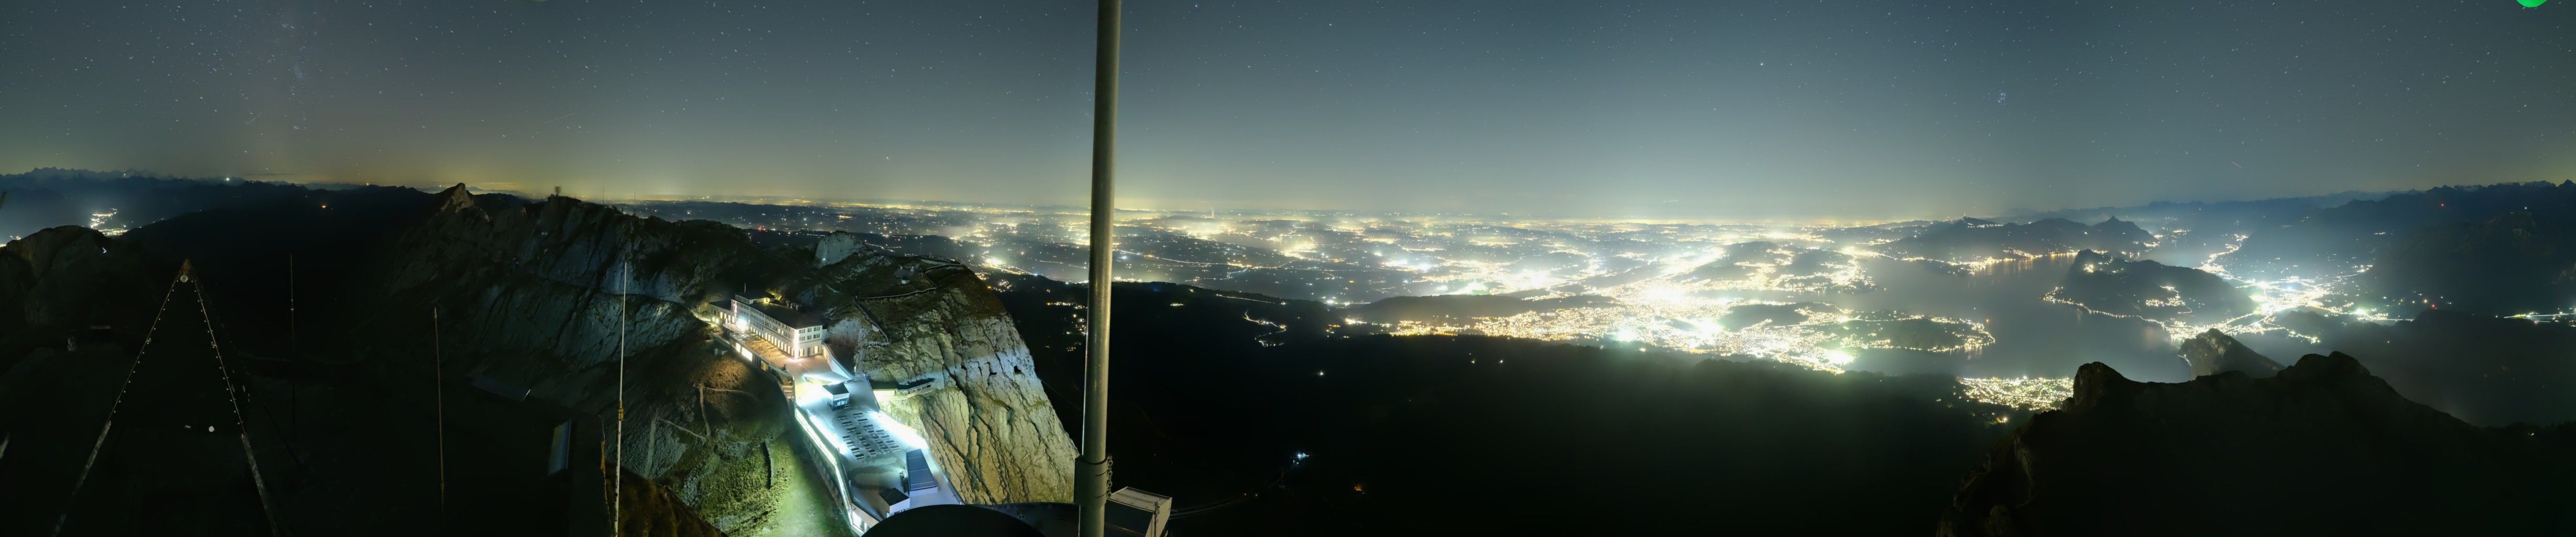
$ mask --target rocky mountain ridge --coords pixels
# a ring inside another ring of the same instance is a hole
[[[625,323],[624,346],[646,352],[685,352],[711,336],[717,309],[729,295],[778,297],[818,316],[831,331],[826,343],[858,371],[880,381],[945,380],[936,387],[885,404],[890,413],[930,439],[932,455],[970,504],[1070,501],[1072,443],[1052,416],[1018,333],[982,281],[958,264],[870,248],[838,252],[843,258],[819,267],[807,255],[761,249],[733,228],[705,221],[673,222],[625,215],[613,208],[559,197],[514,206],[484,207],[459,187],[441,193],[422,223],[404,232],[384,267],[403,267],[379,289],[388,302],[432,300],[460,312],[462,342],[501,356],[525,349],[541,350],[529,359],[492,359],[474,373],[526,384],[542,393],[599,406],[604,389],[598,376],[618,348],[618,323]]]
[[[2092,226],[2054,217],[2022,224],[1969,219],[1930,225],[1917,235],[1896,240],[1877,247],[1881,253],[1899,257],[1915,257],[1960,262],[1987,259],[2022,259],[2037,256],[2091,250],[2133,255],[2151,249],[2156,238],[2133,223],[2113,217]]]
[[[653,517],[702,518],[707,529],[737,536],[828,535],[848,531],[811,493],[822,482],[800,470],[822,464],[802,446],[777,385],[716,344],[715,304],[733,294],[779,298],[828,321],[834,352],[878,380],[936,377],[942,382],[885,407],[922,433],[962,498],[975,503],[1069,502],[1073,451],[1010,320],[981,278],[947,261],[859,248],[819,267],[812,251],[756,246],[740,230],[709,222],[639,218],[575,199],[471,195],[460,186],[435,195],[403,189],[316,191],[241,208],[192,213],[114,237],[75,227],[50,229],[0,248],[0,320],[25,329],[0,331],[0,403],[12,409],[61,408],[66,412],[0,412],[0,430],[13,437],[0,479],[30,485],[0,491],[11,520],[49,520],[65,511],[94,531],[121,532],[112,497],[133,494],[203,494],[204,527],[256,532],[264,525],[247,489],[208,488],[241,477],[239,443],[169,439],[161,426],[113,435],[86,497],[67,508],[60,502],[181,259],[192,259],[252,430],[251,438],[289,529],[306,533],[350,533],[380,520],[437,517],[439,481],[454,477],[453,520],[534,531],[567,523],[566,493],[585,482],[542,473],[546,435],[559,422],[595,440],[617,428],[618,356],[625,355],[623,442],[572,449],[574,468],[622,453],[636,500],[676,500],[627,506]],[[208,461],[209,475],[151,479],[120,468],[152,460]],[[156,402],[120,410],[123,422],[201,424],[203,419]],[[211,359],[200,344],[153,351],[145,373]],[[222,407],[220,387],[187,391]],[[188,367],[185,382],[215,382],[203,369]]]
[[[2257,379],[2232,371],[2175,384],[2137,383],[2098,363],[2082,366],[2065,408],[2040,414],[1992,448],[1954,498],[1936,533],[1943,536],[2146,535],[2562,534],[2576,528],[2560,509],[2576,500],[2576,424],[2490,428],[2474,426],[2402,397],[2346,354],[2308,355],[2271,378]]]
[[[2279,364],[2245,346],[2217,329],[2213,328],[2182,342],[2179,346],[2180,354],[2189,365],[2195,378],[2230,372],[2241,373],[2254,378],[2266,378],[2278,373],[2282,368]]]

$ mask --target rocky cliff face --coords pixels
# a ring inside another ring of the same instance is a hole
[[[829,266],[864,250],[864,244],[859,236],[846,232],[834,232],[821,239],[816,246],[815,266]]]
[[[0,248],[0,307],[0,324],[24,327],[76,327],[89,324],[101,293],[115,292],[101,283],[141,276],[136,252],[92,230],[69,225],[40,231]]]
[[[622,313],[629,359],[629,427],[642,415],[682,422],[693,416],[693,387],[661,380],[634,381],[637,370],[714,374],[690,364],[722,359],[706,345],[713,333],[716,308],[727,295],[776,296],[826,321],[834,354],[877,380],[936,382],[887,403],[891,415],[922,432],[963,499],[971,503],[1070,502],[1072,445],[1038,384],[1025,346],[995,297],[971,271],[953,263],[844,244],[828,253],[833,261],[818,267],[815,258],[759,248],[734,228],[703,221],[673,222],[628,216],[612,208],[559,197],[521,205],[493,205],[454,189],[441,194],[419,224],[403,231],[385,264],[392,275],[376,292],[387,304],[439,304],[454,317],[447,340],[488,358],[477,362],[472,373],[524,385],[578,408],[608,409]],[[629,453],[667,453],[642,463],[648,475],[683,467],[700,446],[668,438],[665,446],[630,439]],[[678,492],[690,500],[694,488],[683,483]]]
[[[597,389],[619,351],[623,321],[623,346],[630,354],[708,335],[713,311],[704,306],[740,287],[781,278],[793,263],[752,246],[731,228],[709,222],[674,222],[630,217],[608,207],[562,197],[520,205],[479,202],[459,186],[441,193],[416,224],[400,230],[379,266],[382,277],[362,288],[388,309],[438,304],[463,351],[511,358],[493,361],[479,373],[521,384],[577,407],[596,407],[615,398],[613,391]]]
[[[862,247],[849,249],[822,270],[820,284],[806,288],[807,301],[832,322],[827,341],[837,355],[854,357],[859,370],[878,381],[916,387],[882,402],[891,415],[919,429],[932,443],[931,455],[946,471],[965,501],[980,504],[1071,501],[1072,460],[1078,455],[1038,381],[1030,353],[998,298],[970,269],[952,262]]]
[[[2195,378],[2227,372],[2239,372],[2254,378],[2270,377],[2280,371],[2281,366],[2216,329],[2211,329],[2180,344],[2180,354],[2189,365]]]
[[[576,468],[621,453],[630,481],[626,515],[678,518],[637,527],[739,536],[832,535],[847,531],[828,502],[775,383],[716,346],[712,303],[732,294],[781,297],[839,327],[834,350],[878,379],[935,379],[888,408],[922,433],[965,500],[977,502],[1069,502],[1072,450],[1011,322],[979,278],[953,263],[844,247],[835,262],[818,267],[812,250],[763,247],[723,224],[638,218],[575,199],[469,195],[461,186],[433,196],[394,189],[334,191],[243,210],[193,213],[113,238],[83,228],[52,228],[0,248],[0,405],[0,431],[16,432],[0,472],[0,501],[0,535],[65,513],[64,498],[181,259],[193,259],[273,493],[289,527],[308,533],[348,533],[389,520],[435,518],[438,460],[449,463],[456,519],[491,528],[552,528],[589,511],[567,503],[568,481],[541,473],[551,428],[566,421],[621,443],[573,447]],[[227,405],[130,400],[73,519],[96,532],[120,532],[117,497],[203,497],[203,511],[225,513],[225,524],[263,525],[247,487],[191,487],[239,479],[174,479],[119,461],[152,460],[239,473],[240,447],[230,436],[183,446],[158,437],[216,420],[194,412]],[[137,388],[138,393],[220,397],[206,348],[171,337],[163,325],[160,348],[142,371],[211,386]],[[616,425],[620,339],[626,348],[623,434],[608,433]],[[172,305],[195,315],[193,296]]]
[[[86,228],[66,226],[45,229],[0,247],[0,328],[0,358],[0,395],[26,379],[35,362],[75,350],[81,336],[90,334],[94,326],[140,333],[150,314],[134,305],[159,299],[164,290],[150,284],[124,285],[148,280],[133,248]]]
[[[2451,534],[2455,535],[2562,534],[2576,529],[2576,523],[2558,513],[2576,499],[2576,424],[2482,429],[2401,397],[2349,355],[2309,355],[2267,380],[2228,372],[2177,384],[2134,383],[2098,362],[2081,367],[2066,408],[2041,414],[1992,448],[1955,497],[1936,533],[1943,535]]]

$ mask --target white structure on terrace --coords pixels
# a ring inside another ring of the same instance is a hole
[[[852,372],[853,364],[843,364],[825,344],[826,325],[804,312],[765,301],[733,296],[722,321],[727,341],[741,358],[776,376],[784,393],[794,405],[797,423],[816,452],[824,453],[822,469],[833,476],[834,494],[843,505],[845,518],[857,532],[896,512],[925,505],[960,503],[945,473],[927,458],[927,443],[916,431],[885,413],[879,405],[880,395],[911,395],[897,390],[874,390],[866,375]]]
[[[823,342],[827,332],[823,324],[798,310],[772,305],[764,301],[749,300],[737,295],[732,297],[729,314],[732,328],[738,331],[747,331],[764,339],[794,359],[825,354],[827,349]]]

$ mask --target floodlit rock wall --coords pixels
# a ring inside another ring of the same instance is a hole
[[[900,383],[928,382],[927,387],[883,401],[890,415],[918,429],[929,440],[934,461],[943,468],[965,502],[981,504],[1072,501],[1072,464],[1077,454],[1037,378],[1031,355],[995,294],[969,270],[952,262],[866,249],[828,268],[822,308],[833,321],[827,341],[838,355],[855,357],[858,369],[878,381]]]
[[[966,267],[942,260],[895,254],[851,241],[825,241],[830,255],[807,257],[763,249],[732,228],[704,221],[673,222],[629,216],[607,207],[559,197],[517,206],[484,206],[458,188],[441,194],[419,224],[401,233],[399,249],[386,264],[394,272],[379,292],[391,303],[438,303],[453,316],[451,342],[488,355],[521,357],[485,361],[477,373],[520,383],[579,407],[597,407],[617,351],[622,302],[628,353],[669,352],[686,359],[711,331],[719,301],[732,294],[777,296],[826,320],[834,353],[877,380],[896,381],[940,377],[941,385],[887,403],[889,414],[920,431],[963,500],[971,503],[1070,502],[1073,447],[1037,380],[1027,349],[992,291]],[[646,452],[647,444],[634,440],[628,452]],[[630,409],[655,403],[629,400]],[[621,282],[631,289],[620,299]]]

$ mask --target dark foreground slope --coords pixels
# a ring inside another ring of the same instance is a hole
[[[2565,508],[2576,503],[2576,426],[2482,428],[2404,399],[2348,355],[2309,355],[2267,380],[2230,372],[2177,384],[2133,383],[2101,363],[2084,365],[2076,378],[2075,393],[2064,409],[2041,414],[1991,450],[1956,497],[1937,531],[1941,535],[2563,535],[2576,529]]]
[[[1170,526],[1179,535],[1448,535],[1881,534],[1918,532],[1935,522],[1944,500],[1975,456],[2022,414],[1962,401],[1956,381],[1938,376],[1835,375],[1767,362],[1747,363],[1695,355],[1484,337],[1339,337],[1328,330],[1341,316],[1315,303],[1165,284],[1119,284],[1111,426],[1115,484],[1174,496],[1182,514]],[[1052,399],[1066,402],[1079,389],[1081,286],[1023,277],[996,277],[996,286],[1029,339]],[[1079,418],[1079,408],[1058,405],[1067,423]]]

